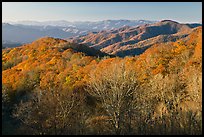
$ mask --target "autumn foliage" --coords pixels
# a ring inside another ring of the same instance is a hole
[[[202,51],[202,27],[198,27],[187,37],[174,42],[156,44],[152,46],[139,56],[122,58],[116,57],[109,57],[98,51],[96,55],[94,50],[84,46],[82,51],[79,45],[68,42],[64,40],[51,38],[50,37],[42,38],[29,44],[14,48],[3,49],[2,56],[2,90],[3,104],[4,108],[11,108],[11,110],[5,110],[3,114],[3,118],[7,118],[7,113],[14,119],[18,121],[19,125],[15,127],[17,134],[117,134],[202,134],[202,128]]]

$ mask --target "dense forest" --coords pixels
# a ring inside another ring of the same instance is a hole
[[[48,37],[39,39],[29,44],[26,44],[19,47],[2,49],[2,134],[3,134],[64,135],[79,135],[96,134],[125,135],[174,134],[202,134],[202,27],[198,27],[193,30],[189,36],[180,39],[174,42],[161,43],[155,44],[149,48],[143,53],[137,56],[127,56],[123,58],[106,54],[81,44],[71,43],[65,40]]]

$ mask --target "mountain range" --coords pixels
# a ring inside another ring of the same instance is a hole
[[[58,21],[48,21],[44,22],[30,21],[24,21],[14,22],[2,23],[2,39],[4,43],[8,41],[11,42],[22,43],[26,43],[31,42],[39,38],[47,36],[51,37],[62,38],[66,38],[75,36],[79,36],[87,34],[90,32],[96,32],[100,31],[105,30],[120,28],[126,26],[139,26],[139,25],[155,23],[157,21],[141,20],[103,20],[105,21],[89,22],[78,22]]]
[[[13,24],[6,23],[2,23],[2,48],[19,46],[23,44],[29,43],[44,36],[64,39],[72,43],[74,43],[88,46],[107,54],[122,57],[130,55],[138,55],[142,53],[147,49],[153,45],[159,43],[173,42],[179,39],[187,37],[191,33],[193,29],[202,25],[200,24],[185,24],[170,20],[155,21],[141,20],[104,20],[106,21],[90,22],[73,22],[61,21],[39,22],[27,21],[12,23]]]
[[[72,27],[83,29],[94,30],[99,30],[108,29],[119,28],[125,26],[133,26],[145,24],[149,24],[157,22],[158,21],[142,20],[124,20],[120,19],[122,20],[107,20],[91,22],[92,21],[77,21],[71,22],[63,20],[57,21],[46,21],[42,22],[34,21],[25,21],[9,22],[11,24],[16,25],[20,24],[21,25],[40,26],[49,26]]]
[[[142,53],[148,48],[154,44],[175,41],[181,38],[187,37],[195,27],[201,26],[201,24],[183,24],[170,20],[162,20],[162,21],[151,24],[146,24],[138,26],[127,26],[119,28],[120,29],[106,30],[102,31],[93,33],[93,32],[87,34],[87,35],[83,36],[68,38],[67,40],[71,42],[79,43],[88,45],[89,46],[107,53],[119,56],[136,55],[138,55]]]

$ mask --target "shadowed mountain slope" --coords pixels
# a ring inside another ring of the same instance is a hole
[[[70,39],[67,41],[85,44],[89,46],[107,53],[116,55],[120,56],[133,55],[138,55],[142,53],[146,49],[152,45],[157,43],[175,41],[181,38],[187,37],[190,32],[191,32],[193,28],[199,26],[199,24],[181,24],[177,22],[169,20],[163,20],[163,21],[155,23],[156,24],[148,24],[135,27],[132,27],[126,26],[119,29],[109,30],[105,31],[101,31],[97,33],[90,33],[85,36],[78,37],[74,37]]]

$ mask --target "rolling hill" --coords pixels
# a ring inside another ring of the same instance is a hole
[[[154,44],[138,56],[121,58],[117,57],[109,58],[101,58],[104,54],[86,46],[74,43],[67,42],[66,40],[48,37],[41,38],[31,43],[14,48],[7,48],[2,50],[2,116],[3,134],[57,134],[78,134],[82,131],[87,134],[116,134],[114,123],[112,123],[117,113],[120,117],[119,122],[121,132],[129,134],[129,129],[127,125],[131,127],[131,134],[144,134],[144,131],[139,129],[147,129],[145,134],[156,134],[160,133],[169,134],[202,134],[202,26],[191,29],[185,26],[181,32],[190,29],[191,31],[187,36],[174,42],[162,43]],[[83,128],[81,126],[83,121]]]
[[[178,39],[186,37],[191,32],[194,27],[200,26],[200,24],[181,24],[177,22],[169,20],[164,20],[153,24],[149,24],[138,26],[128,27],[130,26],[123,27],[118,29],[102,31],[95,33],[90,33],[84,36],[78,37],[69,38],[68,41],[73,42],[85,44],[89,46],[107,53],[116,55],[120,56],[133,55],[138,55],[142,53],[149,47],[154,44],[164,42],[176,41]]]

